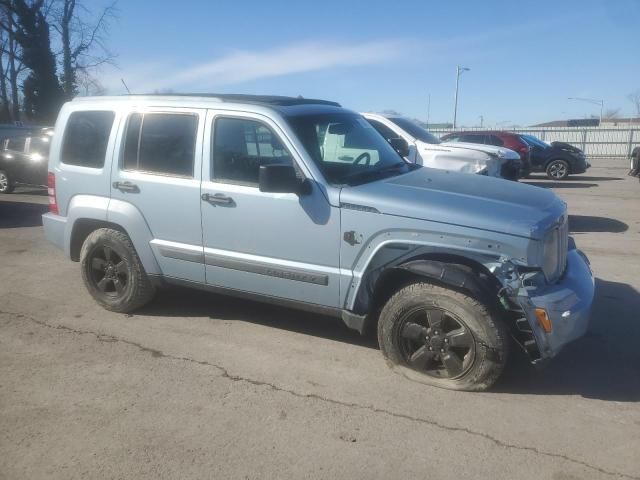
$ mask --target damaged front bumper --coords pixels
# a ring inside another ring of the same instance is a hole
[[[594,279],[586,255],[575,248],[568,251],[566,270],[562,278],[555,284],[535,287],[525,287],[511,300],[520,305],[525,316],[516,323],[521,333],[528,334],[529,338],[524,337],[523,345],[534,364],[553,357],[567,344],[584,335],[588,329],[591,310],[594,298],[595,289]],[[548,322],[541,321],[540,316],[545,317],[541,312],[545,312]]]

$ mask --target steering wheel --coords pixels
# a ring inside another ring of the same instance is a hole
[[[366,166],[369,166],[371,161],[371,155],[367,152],[363,152],[357,157],[353,163],[353,165],[357,165],[359,164],[366,158],[365,162],[364,162]]]

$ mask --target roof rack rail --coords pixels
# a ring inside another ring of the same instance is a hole
[[[339,103],[331,101],[318,99],[311,99],[300,97],[295,97],[271,95],[230,94],[196,93],[172,93],[168,94],[156,93],[150,94],[134,94],[125,96],[136,96],[140,95],[147,96],[165,96],[169,97],[173,96],[182,97],[199,97],[214,98],[224,102],[250,103],[255,104],[262,104],[278,106],[284,106],[307,105],[311,104],[335,106],[340,107]]]

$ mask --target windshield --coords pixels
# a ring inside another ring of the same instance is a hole
[[[354,185],[404,173],[420,167],[405,161],[377,131],[360,115],[349,113],[331,113],[294,116],[287,117],[288,122],[312,159],[330,183],[336,185]]]
[[[522,135],[522,136],[526,143],[530,145],[535,145],[545,149],[550,147],[549,146],[549,145],[536,137],[531,135]]]
[[[410,135],[415,138],[426,143],[433,144],[437,144],[442,143],[437,137],[430,133],[428,131],[412,121],[406,118],[402,117],[390,117],[387,119],[394,123],[404,130]]]

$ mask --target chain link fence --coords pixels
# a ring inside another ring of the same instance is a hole
[[[501,129],[479,128],[435,129],[428,129],[437,136],[458,131],[507,131],[533,135],[548,143],[557,141],[571,144],[583,150],[588,157],[630,157],[633,150],[636,146],[640,146],[640,124],[632,127],[628,126],[606,127],[538,127]]]

